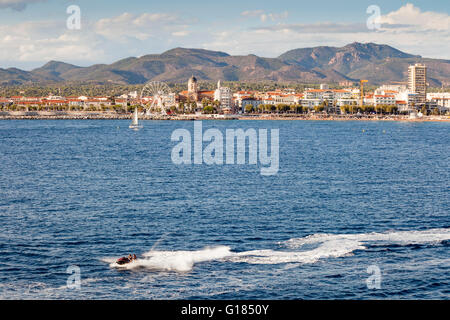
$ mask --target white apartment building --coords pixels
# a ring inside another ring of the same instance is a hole
[[[317,89],[306,89],[304,93],[304,98],[307,99],[315,99],[326,100],[330,101],[334,100],[334,95],[335,97],[333,90]]]
[[[302,99],[301,102],[302,107],[308,107],[309,109],[313,109],[314,107],[319,106],[323,103],[323,100],[321,99]]]
[[[343,89],[341,90],[334,90],[334,100],[337,107],[343,106],[346,105],[354,105],[359,103],[358,97],[359,91],[358,89],[358,94],[354,95],[356,94],[351,90],[347,89]]]
[[[276,105],[280,104],[293,105],[299,104],[300,98],[300,96],[292,94],[281,94],[277,95],[271,95],[263,100],[265,104],[269,104]]]
[[[358,105],[359,103],[359,99],[351,98],[340,98],[336,100],[336,106],[339,107],[347,105]]]
[[[434,105],[439,108],[441,112],[450,112],[450,92],[446,92],[444,93],[428,93],[427,96],[427,100],[431,102],[431,105]]]
[[[409,112],[414,110],[412,109],[417,109],[417,94],[413,93],[412,94],[409,90],[404,90],[395,94],[396,103],[399,109],[399,112]]]
[[[418,104],[418,94],[411,92],[406,85],[384,85],[374,90],[374,96],[371,104],[376,105],[397,105],[399,112],[409,112],[413,110],[413,109],[417,109]]]
[[[313,108],[320,105],[326,101],[330,106],[335,105],[338,107],[345,105],[352,105],[358,103],[359,89],[342,89],[338,90],[324,89],[307,89],[304,94],[304,98],[301,102],[302,106],[306,107]]]
[[[390,93],[397,93],[406,91],[408,89],[406,85],[382,85],[374,91],[374,94],[380,94],[382,95]]]
[[[223,87],[221,86],[221,82],[219,79],[217,87],[214,94],[214,99],[215,101],[219,101],[222,108],[232,108],[233,104],[233,95],[231,89],[227,87]]]
[[[382,105],[396,105],[396,99],[394,95],[374,95],[374,104],[375,106]]]

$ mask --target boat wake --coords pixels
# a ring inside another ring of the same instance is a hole
[[[232,254],[229,247],[223,246],[210,248],[209,247],[202,250],[194,251],[150,251],[143,254],[143,257],[124,265],[117,264],[115,258],[111,259],[112,258],[103,259],[104,262],[108,262],[112,268],[125,269],[129,269],[144,268],[153,270],[185,272],[192,270],[194,264],[204,262],[219,260],[231,255]]]
[[[262,264],[285,264],[289,263],[308,264],[315,263],[322,259],[344,257],[352,254],[358,250],[365,250],[370,245],[398,245],[402,246],[422,244],[438,244],[450,240],[450,227],[441,229],[433,229],[422,231],[397,231],[382,233],[344,234],[316,234],[301,238],[295,238],[279,243],[281,250],[257,250],[242,252],[232,252],[229,247],[223,246],[194,251],[151,251],[144,253],[143,257],[125,265],[118,265],[115,258],[107,258],[102,261],[109,263],[111,268],[129,269],[144,268],[152,270],[185,272],[191,270],[197,263],[213,261],[221,261],[235,263]]]
[[[282,247],[297,251],[261,250],[238,253],[232,259],[232,261],[239,262],[246,262],[252,264],[267,264],[298,263],[303,264],[310,263],[314,263],[322,259],[348,256],[357,250],[365,250],[370,245],[397,245],[402,246],[426,244],[438,244],[444,241],[450,240],[450,228],[445,228],[441,229],[433,229],[422,231],[395,231],[383,233],[343,234],[316,234],[301,238],[294,238],[278,244]]]
[[[291,239],[285,242],[286,246],[292,248],[298,248],[307,244],[311,244],[324,243],[332,241],[352,241],[360,243],[378,242],[382,243],[404,245],[438,243],[450,239],[450,228],[443,228],[439,229],[432,229],[421,231],[396,231],[381,233],[348,234],[316,234],[302,238],[297,238]]]

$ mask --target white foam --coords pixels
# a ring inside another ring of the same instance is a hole
[[[219,260],[237,263],[262,264],[308,264],[315,263],[322,259],[342,257],[353,254],[357,250],[365,250],[367,245],[371,243],[394,244],[406,245],[411,244],[439,243],[446,240],[450,240],[450,228],[445,229],[433,229],[422,231],[395,231],[383,233],[341,234],[316,234],[301,238],[294,238],[281,243],[289,250],[256,250],[236,253],[231,251],[229,247],[224,246],[194,251],[151,251],[144,253],[142,258],[125,265],[118,265],[115,258],[106,258],[102,261],[109,263],[111,267],[126,269],[144,268],[158,270],[183,272],[191,270],[196,263]]]
[[[355,241],[360,243],[377,242],[405,245],[412,244],[417,244],[438,243],[446,240],[450,240],[450,228],[443,228],[439,229],[432,229],[421,231],[396,231],[381,233],[346,234],[316,234],[301,238],[297,238],[291,239],[283,243],[290,248],[298,248],[308,244],[326,243],[332,241],[344,241],[342,240]]]
[[[143,254],[143,258],[138,259],[128,264],[122,265],[118,265],[115,261],[108,258],[102,260],[111,264],[109,265],[115,268],[128,269],[145,268],[154,270],[175,271],[183,272],[192,270],[193,266],[197,263],[221,259],[231,255],[230,248],[223,246],[212,248],[206,248],[202,250],[194,251],[150,251]]]
[[[280,243],[290,249],[298,249],[308,245],[317,247],[302,251],[260,250],[238,253],[228,260],[235,262],[244,262],[254,264],[277,264],[296,263],[305,264],[314,263],[322,259],[340,257],[350,255],[356,250],[365,250],[368,243],[379,242],[387,244],[398,244],[402,245],[417,244],[438,243],[446,240],[450,240],[450,229],[432,229],[421,231],[397,231],[382,233],[344,234],[316,234],[301,238],[294,238],[282,243]]]
[[[285,251],[263,250],[258,250],[239,253],[234,256],[230,260],[234,262],[243,262],[253,264],[279,264],[296,263],[305,264],[314,263],[321,259],[346,256],[359,249],[366,249],[363,245],[357,241],[345,240],[341,241],[330,241],[321,245],[314,249],[303,251]]]

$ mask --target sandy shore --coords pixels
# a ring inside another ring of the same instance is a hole
[[[435,121],[450,122],[450,116],[428,116],[420,118],[412,119],[408,116],[367,116],[321,115],[296,115],[292,114],[282,115],[262,114],[264,115],[185,115],[165,116],[161,115],[145,116],[139,116],[143,120],[233,120],[292,120],[315,121],[397,121],[414,122]],[[0,120],[124,120],[131,119],[132,114],[121,114],[110,112],[60,112],[0,112]]]

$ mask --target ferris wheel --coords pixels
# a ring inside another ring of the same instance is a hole
[[[172,93],[169,87],[166,83],[157,81],[152,81],[147,83],[141,91],[140,100],[141,105],[146,109],[147,114],[151,114],[151,112],[158,111],[165,115],[167,114],[166,110],[166,106],[172,95]]]

